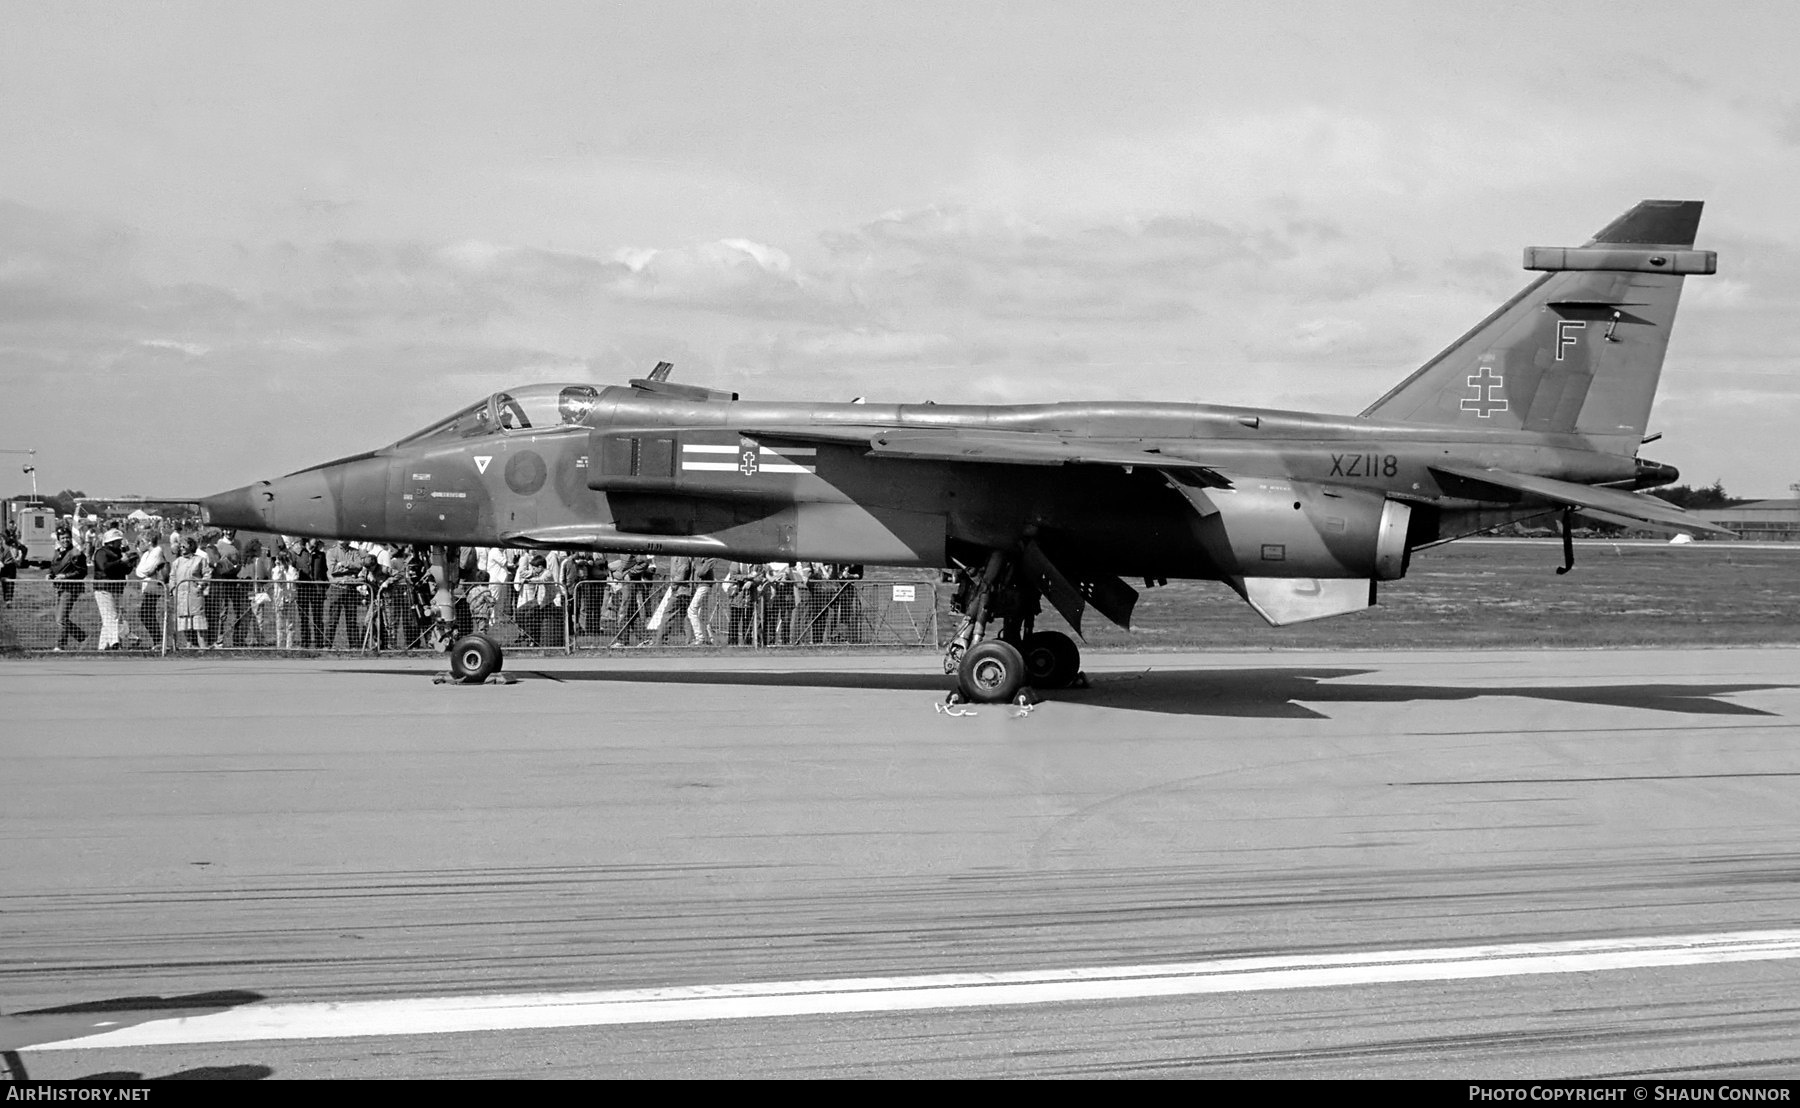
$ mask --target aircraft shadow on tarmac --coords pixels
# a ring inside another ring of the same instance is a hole
[[[1092,677],[1090,688],[1051,691],[1043,697],[1049,701],[1182,715],[1284,719],[1326,719],[1330,716],[1307,705],[1341,703],[1365,704],[1469,701],[1484,697],[1517,697],[1562,703],[1635,708],[1692,715],[1773,716],[1777,714],[1722,698],[1744,693],[1800,687],[1781,684],[1670,684],[1658,681],[1604,685],[1441,686],[1333,682],[1377,672],[1369,669],[1268,667],[1249,669],[1147,669],[1139,673],[1113,672]],[[943,694],[950,686],[950,678],[931,674],[848,671],[692,671],[649,669],[593,669],[589,670],[508,670],[516,677],[560,682],[595,682],[913,691]],[[370,670],[337,671],[419,677],[420,671]]]
[[[103,1034],[157,1020],[188,1018],[216,1013],[265,999],[261,994],[245,990],[225,990],[169,997],[155,996],[130,996],[20,1012],[0,1017],[0,1056],[16,1082],[28,1079],[20,1051],[35,1045]],[[264,1065],[247,1064],[195,1069],[168,1074],[158,1079],[258,1079],[271,1076],[274,1070]],[[134,1070],[88,1074],[79,1080],[144,1080],[145,1075]]]
[[[1269,718],[1324,719],[1330,716],[1307,705],[1342,703],[1366,704],[1469,701],[1485,697],[1516,697],[1571,704],[1635,708],[1695,715],[1735,715],[1770,716],[1775,713],[1721,699],[1739,693],[1796,687],[1770,684],[1673,685],[1657,683],[1599,685],[1451,687],[1407,684],[1331,683],[1336,679],[1360,676],[1374,671],[1357,669],[1267,669],[1220,671],[1174,670],[1108,675],[1095,680],[1090,689],[1057,694],[1070,702],[1178,714]]]

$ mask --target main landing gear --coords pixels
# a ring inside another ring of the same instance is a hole
[[[944,673],[957,675],[958,688],[950,697],[978,703],[1004,703],[1030,696],[1030,689],[1056,689],[1070,687],[1080,675],[1080,652],[1075,642],[1062,632],[1034,630],[1035,617],[1041,609],[1038,592],[1018,573],[1015,561],[995,550],[978,576],[964,572],[952,607],[966,616],[944,655]],[[989,624],[998,619],[998,633],[989,638]]]

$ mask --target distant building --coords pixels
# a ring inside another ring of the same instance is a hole
[[[1781,499],[1755,502],[1726,508],[1697,510],[1694,514],[1707,521],[1737,533],[1741,540],[1800,542],[1800,499]]]

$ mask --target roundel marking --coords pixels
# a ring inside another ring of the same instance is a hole
[[[504,476],[507,486],[518,495],[531,495],[540,490],[545,484],[547,473],[545,464],[541,456],[532,451],[526,450],[512,454],[505,464]]]

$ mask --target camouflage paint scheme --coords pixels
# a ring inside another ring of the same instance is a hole
[[[1675,481],[1675,469],[1637,458],[1685,276],[1714,272],[1714,254],[1693,249],[1700,201],[1644,201],[1579,248],[1528,248],[1525,263],[1544,275],[1358,416],[1342,416],[1178,403],[1060,403],[1003,406],[761,402],[667,380],[668,365],[626,386],[538,385],[495,395],[397,444],[207,498],[212,523],[292,534],[445,545],[502,545],[931,567],[980,566],[995,552],[1024,566],[1036,588],[1078,623],[1083,601],[1126,623],[1135,594],[1121,578],[1222,580],[1274,624],[1357,611],[1373,603],[1375,582],[1402,577],[1412,550],[1529,517],[1568,512],[1698,534],[1716,530],[1634,490]]]

